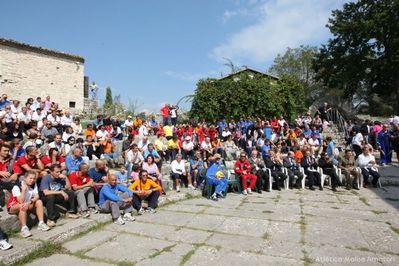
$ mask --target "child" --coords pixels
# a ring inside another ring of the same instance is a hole
[[[42,231],[47,231],[50,229],[44,221],[43,206],[43,202],[39,199],[39,195],[38,188],[36,182],[37,175],[36,172],[30,170],[25,173],[23,181],[13,187],[11,195],[9,200],[7,204],[7,209],[10,214],[18,215],[20,223],[22,227],[21,232],[22,237],[26,238],[31,236],[30,230],[27,226],[27,221],[28,213],[35,210],[37,216],[39,220],[38,229]]]
[[[128,182],[127,177],[127,171],[126,167],[122,164],[120,164],[119,167],[119,171],[115,172],[115,174],[117,177],[117,183],[120,184],[125,185],[123,186],[128,186],[130,182]]]
[[[139,173],[141,168],[139,164],[134,164],[132,168],[132,172],[131,175],[132,181],[135,181],[139,179]]]

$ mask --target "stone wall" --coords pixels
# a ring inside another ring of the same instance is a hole
[[[40,96],[43,98],[50,94],[52,100],[59,103],[61,107],[70,109],[74,112],[79,112],[83,110],[84,102],[84,63],[78,60],[70,59],[52,55],[4,45],[0,44],[0,93],[6,93],[10,99],[18,99],[24,104],[27,98]],[[75,103],[75,108],[70,108],[70,105]]]

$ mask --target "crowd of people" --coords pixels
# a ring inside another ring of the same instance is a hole
[[[23,104],[16,100],[10,101],[4,93],[0,100],[0,190],[8,190],[11,195],[6,205],[7,212],[18,216],[23,237],[32,236],[27,224],[28,213],[35,212],[39,221],[38,229],[46,231],[54,227],[61,216],[72,219],[94,215],[98,212],[110,213],[114,222],[121,225],[128,221],[134,221],[133,210],[139,215],[156,212],[158,198],[169,190],[165,186],[170,178],[174,190],[180,192],[182,185],[193,190],[212,186],[212,201],[226,196],[229,180],[237,177],[244,195],[275,189],[279,190],[287,184],[289,188],[301,188],[301,181],[305,178],[309,189],[314,191],[316,186],[323,190],[323,175],[329,175],[333,192],[338,186],[345,185],[347,189],[359,189],[359,181],[362,174],[365,187],[372,185],[377,186],[379,175],[375,158],[371,149],[375,145],[385,157],[381,157],[381,164],[390,163],[388,147],[396,147],[398,126],[392,121],[395,130],[388,134],[386,125],[378,133],[373,143],[370,133],[377,131],[370,127],[367,133],[348,122],[347,129],[354,134],[348,146],[341,154],[335,145],[329,130],[328,105],[324,104],[313,117],[310,113],[298,117],[293,121],[286,121],[283,116],[267,119],[246,117],[238,120],[201,121],[182,123],[178,120],[178,106],[166,104],[161,110],[162,122],[152,116],[147,119],[128,116],[126,120],[100,115],[83,127],[79,117],[74,116],[67,110],[63,110],[47,95],[46,99],[30,98]],[[0,228],[0,249],[7,249],[11,247]],[[169,166],[171,171],[166,181],[162,173],[162,168]],[[226,161],[233,161],[234,169],[227,169]],[[341,181],[338,168],[345,178]],[[47,211],[46,218],[43,210],[44,206]],[[369,182],[369,175],[374,179]]]

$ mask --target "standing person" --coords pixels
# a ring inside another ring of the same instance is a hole
[[[369,185],[369,180],[370,174],[373,178],[372,183],[374,187],[377,187],[378,180],[380,177],[380,175],[377,170],[377,166],[375,158],[370,152],[369,147],[365,146],[364,148],[363,146],[363,153],[359,155],[356,162],[357,164],[361,169],[364,180],[364,183],[363,187],[367,188]]]
[[[355,159],[353,155],[352,150],[349,149],[345,151],[345,155],[340,157],[339,158],[339,162],[341,170],[342,168],[342,173],[344,174],[346,182],[346,189],[349,190],[353,187],[358,190],[357,184],[360,179],[360,172],[356,171],[355,164]],[[353,178],[350,177],[353,176]]]
[[[117,177],[112,174],[108,178],[108,182],[103,187],[100,192],[99,204],[101,212],[107,213],[111,213],[112,218],[115,223],[121,225],[125,224],[125,221],[134,221],[135,219],[131,214],[133,210],[132,204],[132,200],[133,192],[126,187],[117,183]],[[124,214],[125,215],[121,216],[121,210],[124,210]]]
[[[377,137],[378,149],[379,150],[381,155],[380,159],[380,163],[383,167],[384,165],[392,163],[392,144],[391,133],[388,129],[388,125],[384,124],[381,131],[379,132]]]
[[[68,178],[69,180],[77,200],[79,213],[81,213],[83,218],[89,217],[91,213],[97,213],[97,211],[94,196],[94,183],[92,179],[88,176],[89,167],[87,163],[83,163],[79,165],[79,170],[74,172],[70,174]]]
[[[166,105],[159,110],[161,111],[163,118],[163,124],[166,125],[169,123],[169,106],[168,104],[164,104]]]
[[[175,126],[176,126],[177,122],[177,110],[179,109],[177,105],[172,105],[172,106],[169,111],[170,116],[172,125]]]
[[[355,153],[355,159],[359,158],[358,157],[362,152],[362,147],[365,142],[364,139],[363,135],[361,131],[357,130],[356,133],[356,134],[352,139],[352,147]]]
[[[251,194],[252,194],[252,191],[255,187],[257,176],[251,173],[251,166],[249,162],[246,158],[246,156],[245,152],[241,152],[240,157],[240,159],[236,161],[235,166],[235,173],[239,175],[242,182],[243,193],[244,195]],[[250,183],[249,188],[248,185],[248,180]]]
[[[39,197],[38,187],[36,183],[37,173],[33,171],[28,170],[24,175],[23,181],[13,187],[12,192],[6,207],[9,211],[10,214],[18,215],[19,221],[21,225],[21,237],[26,238],[32,236],[32,235],[27,225],[27,221],[28,213],[35,211],[37,216],[39,220],[38,229],[42,231],[47,231],[51,228],[44,222],[44,217],[43,204]]]
[[[146,170],[141,170],[139,173],[139,179],[134,182],[129,188],[133,193],[133,206],[137,211],[139,215],[144,214],[145,210],[142,205],[142,201],[144,200],[148,201],[147,211],[151,213],[155,213],[158,202],[158,197],[159,199],[161,187],[156,183],[152,180],[148,178],[150,176]]]
[[[215,186],[215,191],[211,197],[212,200],[217,201],[219,197],[220,198],[224,197],[223,193],[225,193],[227,189],[228,184],[228,180],[225,177],[223,170],[221,155],[216,153],[213,158],[214,158],[214,163],[208,169],[206,173],[206,180],[210,185]]]
[[[79,217],[74,213],[76,212],[75,203],[75,198],[74,193],[71,189],[71,185],[68,179],[65,175],[61,174],[61,166],[58,164],[54,164],[50,166],[50,174],[44,176],[40,185],[40,190],[43,194],[42,199],[46,207],[47,211],[47,218],[48,216],[47,225],[50,227],[54,227],[58,218],[61,216],[57,209],[55,205],[59,204],[67,207],[67,212],[65,218],[75,219]]]

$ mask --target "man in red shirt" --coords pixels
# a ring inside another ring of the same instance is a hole
[[[81,212],[83,217],[89,217],[91,213],[97,213],[96,206],[94,198],[94,182],[90,178],[88,174],[89,167],[87,163],[82,163],[79,167],[79,171],[72,172],[68,178],[75,193],[78,203],[78,211]]]
[[[170,109],[168,104],[164,104],[166,105],[160,109],[161,112],[163,116],[163,124],[166,125],[168,124],[169,120],[169,113]]]
[[[246,158],[246,154],[242,152],[240,155],[240,159],[236,161],[235,166],[235,173],[239,175],[242,181],[243,195],[252,194],[252,189],[254,189],[256,184],[257,176],[253,174],[251,174],[251,166],[249,162]],[[248,180],[250,183],[249,188],[248,185]]]
[[[10,151],[11,147],[7,144],[1,144],[0,147],[0,190],[5,189],[11,191],[17,180],[17,174],[12,174],[12,165],[13,163],[11,159]]]
[[[26,153],[25,155],[21,157],[15,162],[14,163],[13,167],[14,173],[20,175],[24,174],[28,171],[33,171],[37,173],[40,178],[44,175],[48,174],[47,173],[46,171],[42,171],[44,170],[44,166],[41,160],[40,160],[38,151],[36,147],[32,146],[28,146],[25,151]]]

